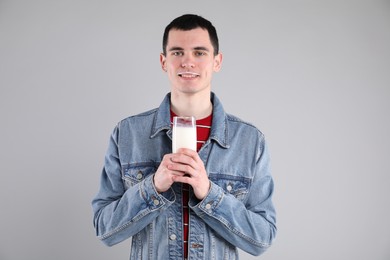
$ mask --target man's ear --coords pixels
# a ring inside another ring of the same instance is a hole
[[[219,53],[216,55],[215,54],[214,61],[214,71],[216,72],[220,71],[222,64],[223,56],[221,52]]]
[[[162,52],[160,55],[160,61],[161,67],[164,72],[167,72],[166,65],[166,58],[164,54]]]

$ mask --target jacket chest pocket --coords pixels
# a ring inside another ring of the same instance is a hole
[[[216,184],[224,190],[226,194],[230,194],[242,201],[245,199],[247,194],[248,194],[251,184],[252,180],[249,178],[244,177],[240,176],[226,174],[210,173],[209,178],[212,182]]]
[[[158,164],[154,163],[138,163],[136,164],[131,164],[123,165],[122,168],[122,179],[126,189],[130,188],[130,187],[135,185],[143,180],[149,176],[155,173],[158,167]]]

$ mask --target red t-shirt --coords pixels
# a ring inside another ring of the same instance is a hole
[[[183,193],[182,191],[183,197],[182,199],[183,203],[182,205],[183,209],[183,228],[184,258],[187,258],[188,254],[188,241],[189,219],[189,209],[188,205],[189,197],[189,185],[184,183],[182,187]],[[197,131],[197,151],[199,151],[204,143],[206,142],[209,137],[212,121],[212,114],[207,117],[196,121]],[[171,124],[173,121],[173,117],[176,116],[171,110]]]

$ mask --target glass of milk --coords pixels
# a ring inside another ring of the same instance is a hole
[[[192,116],[190,117],[173,117],[172,142],[172,153],[176,153],[179,148],[187,148],[191,149],[195,151],[197,150],[197,146],[196,125],[196,119]]]

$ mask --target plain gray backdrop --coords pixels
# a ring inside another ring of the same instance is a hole
[[[0,152],[0,260],[129,259],[129,239],[109,249],[96,238],[92,223],[91,201],[97,191],[105,152],[112,129],[118,121],[126,117],[158,106],[169,89],[169,83],[159,64],[163,30],[172,19],[185,13],[195,13],[210,19],[217,28],[224,57],[222,71],[215,75],[212,87],[222,101],[226,110],[254,124],[264,132],[270,147],[273,174],[276,185],[274,200],[278,215],[278,235],[274,245],[260,258],[271,260],[289,259],[320,260],[339,259],[368,260],[390,260],[390,156],[390,2],[377,0],[357,1],[347,0],[313,1],[163,1],[43,0],[0,0],[0,113],[1,117]],[[258,259],[241,252],[242,260]]]

